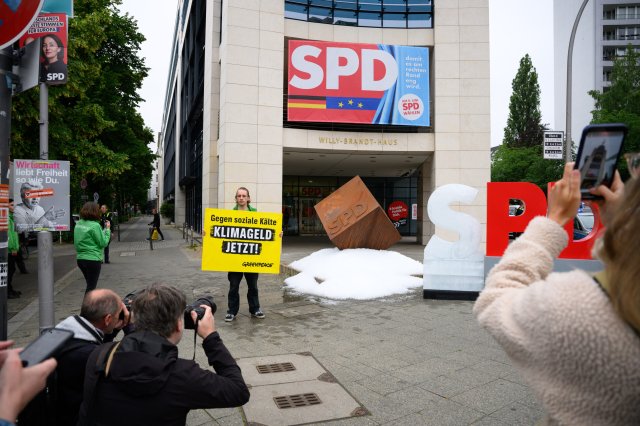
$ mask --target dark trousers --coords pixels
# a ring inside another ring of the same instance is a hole
[[[109,246],[110,242],[104,249],[104,261],[105,263],[109,263]]]
[[[13,294],[14,290],[12,286],[12,279],[16,269],[16,257],[18,256],[13,256],[12,254],[8,252],[8,269],[7,274],[8,292]]]
[[[252,314],[260,310],[260,304],[258,294],[258,288],[257,284],[258,278],[258,273],[228,272],[228,279],[230,283],[230,289],[228,295],[228,309],[227,313],[238,315],[240,301],[239,292],[239,287],[243,276],[245,277],[248,287],[247,298],[250,313]]]
[[[101,269],[101,261],[77,259],[77,264],[79,268],[82,272],[85,278],[86,284],[86,288],[85,293],[86,293],[96,288],[98,281]]]
[[[22,250],[18,250],[17,254],[15,257],[16,266],[17,266],[21,273],[25,274],[28,272],[25,265],[24,259],[22,255]]]

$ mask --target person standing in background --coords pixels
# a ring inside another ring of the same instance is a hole
[[[86,284],[86,293],[96,288],[101,269],[101,264],[103,260],[103,250],[108,245],[110,238],[110,221],[105,221],[105,229],[102,229],[100,223],[101,213],[98,204],[93,202],[86,202],[80,212],[80,219],[76,224],[74,230],[74,244],[77,254],[77,263],[85,278]]]
[[[102,229],[104,230],[107,222],[112,223],[112,213],[109,211],[107,206],[103,204],[101,207],[101,221],[100,219]],[[110,239],[106,246],[104,249],[104,264],[110,264],[109,257],[109,251]]]
[[[158,231],[158,233],[162,240],[164,240],[165,239],[161,230],[160,229],[160,214],[156,211],[158,210],[154,208],[152,211],[153,217],[153,221],[147,225],[153,226],[150,232],[150,235],[148,239],[151,238],[154,229]]]
[[[15,290],[12,285],[12,280],[16,267],[16,257],[18,256],[19,248],[19,238],[15,229],[15,225],[13,216],[14,206],[14,202],[13,198],[9,198],[9,210],[8,233],[8,269],[7,274],[8,294],[8,298],[11,299],[19,298],[21,296],[21,292]]]

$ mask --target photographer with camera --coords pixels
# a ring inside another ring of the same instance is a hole
[[[41,424],[71,425],[76,424],[83,395],[85,368],[87,360],[94,349],[104,342],[111,342],[123,327],[129,323],[129,313],[124,303],[116,293],[108,289],[97,289],[89,292],[85,295],[81,308],[80,315],[71,315],[57,325],[56,328],[73,332],[73,337],[64,344],[55,357],[58,362],[55,376],[48,381],[48,393],[39,395],[24,411],[20,416],[21,423],[34,425]]]
[[[200,306],[188,306],[186,313],[193,322],[196,333],[203,339],[202,344],[209,363],[217,373],[202,368],[194,361],[179,358],[177,345],[181,339],[184,331],[186,299],[184,293],[174,287],[160,284],[154,284],[137,293],[132,303],[132,314],[136,329],[117,344],[104,344],[93,351],[87,364],[83,399],[78,425],[185,425],[188,412],[192,409],[236,407],[248,402],[250,394],[237,364],[223,343],[216,329],[212,309],[215,305],[206,299],[199,299]]]

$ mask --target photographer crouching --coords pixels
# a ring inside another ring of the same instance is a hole
[[[104,344],[94,350],[87,363],[84,387],[84,399],[80,410],[79,425],[185,425],[188,412],[192,409],[238,407],[248,402],[250,395],[239,367],[223,343],[216,329],[211,304],[204,304],[186,311],[193,322],[197,334],[203,339],[202,344],[209,363],[217,373],[200,368],[196,362],[179,358],[177,344],[181,340],[185,326],[185,294],[174,287],[160,284],[153,284],[135,295],[131,308],[135,331],[125,336],[121,342]]]

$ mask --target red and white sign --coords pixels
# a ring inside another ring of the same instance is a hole
[[[23,0],[10,2],[4,1],[0,1],[0,15],[2,18],[0,21],[0,49],[7,47],[19,39],[22,35],[31,25],[41,10],[44,0]]]
[[[400,201],[395,201],[390,203],[387,209],[388,215],[392,221],[398,221],[401,219],[406,219],[408,216],[408,206],[404,202]]]

